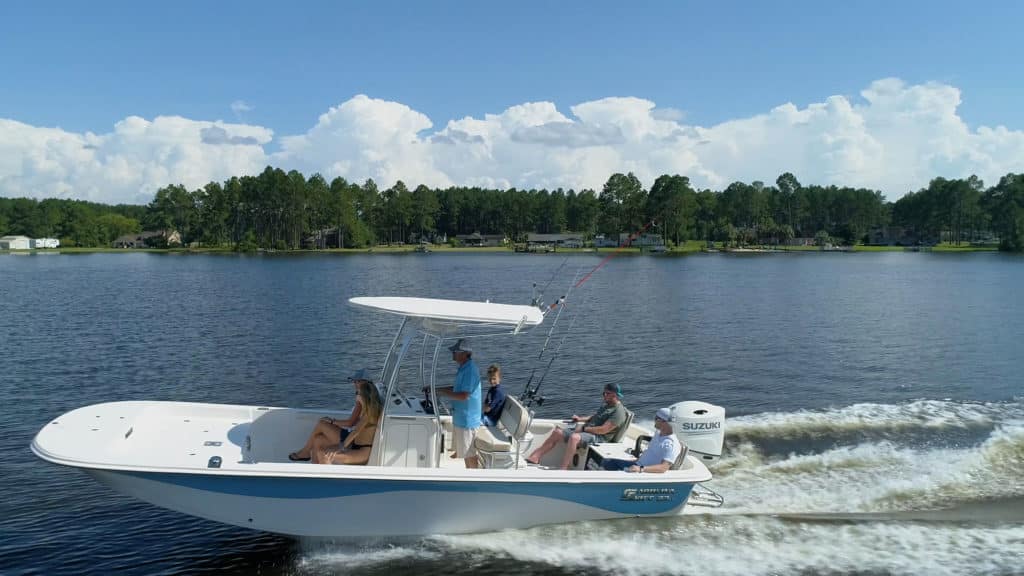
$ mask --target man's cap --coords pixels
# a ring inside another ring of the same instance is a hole
[[[616,393],[617,397],[622,398],[623,394],[622,395],[621,387],[617,384],[613,383],[605,384],[604,391],[611,391]]]
[[[453,345],[448,348],[451,352],[463,352],[467,353],[472,354],[472,349],[466,339],[459,338]]]
[[[666,422],[671,423],[676,419],[674,415],[669,408],[664,407],[657,410],[656,415],[657,418]]]
[[[359,380],[372,381],[369,371],[364,368],[360,368],[347,379],[350,381],[355,381]]]

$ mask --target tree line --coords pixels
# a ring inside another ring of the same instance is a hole
[[[870,243],[870,231],[897,227],[915,237],[957,243],[999,238],[1001,250],[1024,251],[1024,174],[1008,174],[987,190],[979,178],[932,180],[927,187],[889,203],[879,191],[861,188],[801,184],[791,172],[780,175],[773,184],[734,182],[720,191],[696,189],[685,175],[662,175],[647,189],[634,174],[612,174],[600,190],[491,189],[475,187],[431,188],[421,185],[411,190],[401,181],[382,191],[372,179],[359,183],[267,167],[260,175],[234,177],[193,190],[174,184],[158,190],[149,205],[107,205],[75,200],[0,198],[0,233],[59,238],[64,246],[107,246],[120,236],[146,230],[177,230],[185,244],[212,247],[297,249],[303,247],[356,247],[450,237],[469,233],[503,234],[515,241],[524,241],[528,233],[578,232],[587,237],[644,231],[662,235],[670,245],[694,239],[737,244],[780,243],[793,238],[826,237],[845,244]]]

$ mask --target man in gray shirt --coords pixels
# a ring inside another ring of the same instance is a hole
[[[621,388],[616,384],[607,384],[603,391],[603,404],[594,415],[587,417],[573,415],[571,421],[575,426],[554,429],[542,445],[526,458],[529,463],[538,464],[543,457],[560,443],[565,443],[565,450],[560,469],[567,470],[578,447],[586,447],[593,443],[612,440],[621,426],[625,424],[627,417],[625,408],[621,402]]]

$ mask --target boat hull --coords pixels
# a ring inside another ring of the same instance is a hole
[[[286,535],[306,537],[347,538],[473,533],[584,520],[673,515],[682,512],[694,483],[678,482],[624,484],[620,482],[549,482],[402,480],[350,478],[311,478],[172,473],[85,469],[88,474],[115,490],[161,507],[219,522]]]
[[[286,454],[303,443],[323,414],[342,419],[347,413],[250,406],[132,401],[100,404],[76,409],[48,422],[35,437],[30,449],[45,461],[82,470],[119,492],[161,507],[227,524],[294,536],[339,538],[471,533],[576,521],[679,514],[696,484],[711,479],[706,467],[691,456],[688,468],[660,474],[631,474],[577,468],[569,471],[525,465],[509,468],[466,469],[461,461],[447,458],[447,449],[439,454],[440,466],[408,466],[408,462],[427,462],[421,458],[385,458],[406,465],[331,466],[289,461]],[[544,438],[559,421],[532,420],[534,438]],[[606,457],[619,457],[626,444],[601,445]]]

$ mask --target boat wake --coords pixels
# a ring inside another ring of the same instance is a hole
[[[716,468],[715,490],[729,496],[723,512],[754,514],[920,511],[953,508],[963,503],[1024,497],[1024,403],[962,404],[951,402],[916,402],[903,406],[859,405],[830,412],[761,415],[736,418],[729,425],[727,455]],[[774,432],[781,429],[792,438],[806,436],[805,451],[780,452]],[[886,414],[883,422],[864,418],[865,414]],[[882,431],[882,437],[868,435]]]
[[[985,404],[944,401],[922,401],[899,405],[863,404],[831,410],[749,415],[731,419],[727,426],[727,452],[714,469],[716,476],[710,486],[726,498],[726,506],[706,513],[669,518],[582,523],[476,535],[434,537],[414,543],[386,545],[368,552],[379,561],[413,559],[428,573],[466,573],[495,570],[510,559],[536,568],[525,572],[568,574],[595,567],[608,574],[697,574],[714,575],[810,573],[957,574],[1018,574],[1024,533],[1024,401]],[[346,570],[352,555],[367,554],[320,548],[306,552],[305,566]]]

